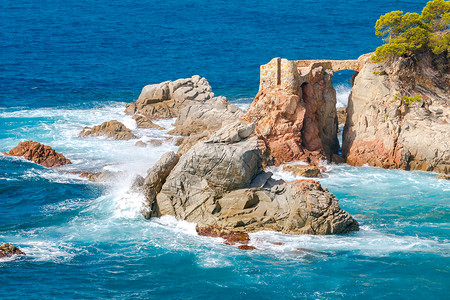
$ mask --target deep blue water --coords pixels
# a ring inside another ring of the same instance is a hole
[[[252,234],[252,242],[259,250],[246,252],[212,239],[196,236],[194,225],[166,218],[146,222],[139,213],[143,195],[127,193],[133,174],[143,174],[165,151],[177,149],[172,144],[142,149],[133,146],[134,142],[76,138],[83,126],[96,124],[115,118],[133,128],[132,120],[123,114],[124,103],[136,100],[143,85],[200,74],[208,79],[215,93],[245,106],[257,92],[259,81],[259,66],[278,56],[290,59],[352,59],[375,49],[381,42],[374,34],[373,24],[380,15],[391,10],[420,11],[424,1],[218,1],[12,1],[0,0],[0,151],[7,151],[20,141],[31,139],[50,145],[72,160],[73,164],[57,169],[47,169],[21,159],[0,156],[0,242],[15,243],[27,253],[26,257],[0,260],[0,298],[24,299],[59,298],[186,298],[190,299],[231,298],[235,299],[274,298],[334,299],[338,298],[401,299],[450,299],[450,184],[430,173],[334,166],[321,182],[340,199],[340,205],[360,222],[362,231],[342,236],[292,236],[265,232]],[[122,181],[107,185],[90,183],[64,171],[101,169],[121,170],[127,172]],[[344,102],[349,90],[350,71],[335,74],[334,82],[340,102]],[[166,133],[154,130],[133,130],[142,139],[164,138]],[[288,179],[290,175],[274,168],[275,175]],[[170,128],[171,120],[160,123]],[[284,242],[280,247],[271,242]],[[311,249],[307,253],[296,248]]]

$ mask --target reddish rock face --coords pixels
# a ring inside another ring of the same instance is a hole
[[[316,64],[306,67],[298,67],[294,62],[283,59],[273,59],[270,63],[261,67],[261,78],[260,89],[248,111],[242,118],[248,121],[256,123],[256,132],[259,138],[264,142],[263,149],[266,155],[268,164],[280,165],[287,162],[300,160],[316,165],[322,160],[329,160],[332,154],[338,152],[339,146],[337,138],[336,103],[336,95],[332,85],[332,70],[324,65]]]
[[[385,168],[399,168],[409,170],[417,170],[432,171],[440,173],[450,173],[450,125],[449,120],[450,112],[449,99],[450,91],[449,60],[444,56],[437,56],[431,53],[423,53],[415,57],[401,57],[388,64],[381,64],[367,61],[355,79],[347,109],[348,115],[344,129],[342,152],[349,165],[360,166],[366,164],[373,166]],[[421,100],[410,103],[405,103],[401,96],[419,96]]]
[[[3,154],[11,156],[22,156],[26,159],[46,167],[56,167],[71,163],[71,161],[63,156],[62,154],[57,152],[49,146],[41,144],[35,141],[24,141],[26,142],[21,142],[15,147],[8,152]]]
[[[224,243],[229,245],[233,245],[237,244],[237,243],[246,245],[249,241],[249,237],[248,233],[243,232],[239,232],[223,231],[219,229],[211,227],[203,228],[197,227],[196,229],[199,235],[203,236],[214,237],[219,237],[225,239]]]

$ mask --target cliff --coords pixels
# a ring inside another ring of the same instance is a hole
[[[333,154],[338,153],[339,147],[337,136],[336,100],[336,92],[333,87],[332,80],[334,72],[342,70],[352,70],[359,71],[363,66],[368,56],[363,56],[356,60],[306,60],[290,61],[285,59],[275,58],[265,65],[261,66],[259,91],[249,109],[243,118],[256,124],[256,132],[263,145],[267,163],[277,165],[288,162],[300,160],[316,165],[322,160],[330,160]]]
[[[368,60],[364,65],[355,79],[347,110],[348,115],[343,134],[343,154],[349,165],[359,166],[364,164],[386,168],[399,168],[409,170],[423,170],[444,173],[450,173],[450,85],[449,62],[445,56],[436,56],[430,53],[423,53],[414,57],[401,57],[390,63],[378,64]]]

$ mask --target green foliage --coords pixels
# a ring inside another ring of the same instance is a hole
[[[450,32],[446,32],[448,33],[439,34],[435,34],[431,36],[430,41],[430,45],[434,54],[438,55],[441,54],[445,52],[447,53],[447,57],[450,58]]]
[[[384,70],[380,70],[378,71],[373,71],[373,74],[376,75],[386,75],[386,72]]]
[[[394,11],[381,16],[375,25],[376,35],[381,36],[386,43],[376,49],[375,53],[372,58],[375,62],[380,62],[404,55],[409,55],[425,48],[429,48],[436,54],[440,54],[444,52],[450,53],[449,48],[449,34],[441,31],[449,28],[450,20],[450,1],[440,0],[434,0],[428,2],[420,15],[416,13],[404,13],[401,11]]]
[[[420,102],[421,100],[421,96],[418,94],[412,97],[410,96],[398,96],[398,92],[393,99],[398,99],[404,103],[408,105],[416,102]]]

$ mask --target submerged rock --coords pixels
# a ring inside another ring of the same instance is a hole
[[[21,156],[36,163],[46,167],[56,167],[68,164],[71,164],[71,161],[63,156],[62,154],[57,152],[49,146],[41,144],[38,142],[29,140],[29,141],[20,142],[17,146],[13,148],[8,152],[4,152],[5,155],[12,156]]]
[[[437,56],[431,53],[423,53],[413,57],[401,57],[390,63],[381,64],[368,61],[356,77],[348,105],[348,115],[344,130],[343,141],[343,154],[348,164],[358,166],[366,164],[386,168],[399,168],[409,170],[423,170],[444,173],[450,173],[450,69],[449,60],[445,55]],[[413,97],[419,100],[409,103]]]
[[[137,139],[137,137],[122,123],[116,120],[112,120],[103,123],[99,125],[93,126],[92,128],[88,127],[84,127],[82,131],[79,133],[79,137],[98,136],[103,136],[117,140],[124,140]]]
[[[0,246],[0,258],[9,257],[10,257],[13,255],[27,255],[17,247],[9,243],[6,243]]]

